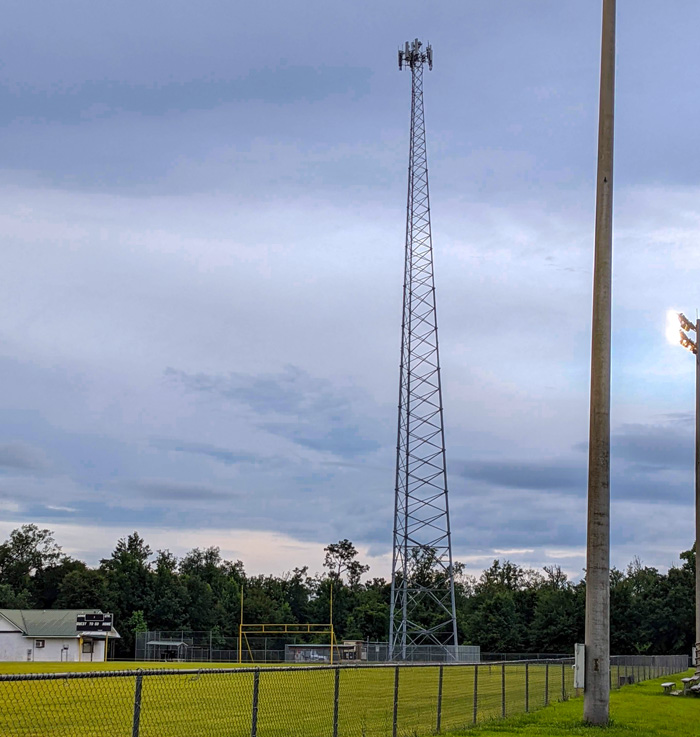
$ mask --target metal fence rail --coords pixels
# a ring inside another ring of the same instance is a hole
[[[389,737],[427,735],[539,709],[550,703],[574,696],[572,659],[481,664],[419,664],[207,669],[196,670],[166,669],[0,675],[0,734],[9,737],[192,737],[200,736],[223,737]],[[688,668],[688,656],[657,656],[649,657],[612,658],[611,684],[617,688],[623,676],[641,680],[678,673]]]

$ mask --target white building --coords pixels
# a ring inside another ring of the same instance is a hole
[[[77,614],[101,613],[100,610],[32,610],[0,609],[0,661],[19,661],[30,662],[35,661],[58,662],[97,662],[105,660],[105,649],[108,638],[120,638],[118,633],[113,627],[110,633],[99,633],[81,634],[76,631]]]

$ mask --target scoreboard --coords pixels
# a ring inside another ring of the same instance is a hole
[[[113,615],[110,613],[91,613],[87,614],[77,614],[76,631],[80,633],[109,633],[113,625]]]

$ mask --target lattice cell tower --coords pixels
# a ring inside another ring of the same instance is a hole
[[[411,69],[412,91],[401,353],[390,625],[390,643],[392,659],[399,660],[413,657],[415,645],[443,646],[449,657],[456,654],[457,637],[446,467],[443,415],[434,278],[423,95],[423,74],[425,65],[432,69],[432,49],[416,39],[398,52],[399,67]]]

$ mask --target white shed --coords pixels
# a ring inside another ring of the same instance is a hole
[[[101,610],[34,610],[0,609],[0,661],[85,662],[97,662],[105,660],[105,649],[108,638],[119,638],[119,634],[114,628],[108,633],[79,634],[76,629],[77,615],[82,614],[99,614]]]

